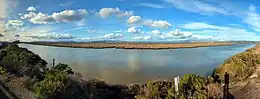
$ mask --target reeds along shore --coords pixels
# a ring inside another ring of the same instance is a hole
[[[42,45],[51,46],[64,47],[81,48],[95,48],[99,49],[104,48],[111,48],[128,49],[169,49],[186,48],[192,48],[201,47],[218,46],[226,46],[235,44],[237,43],[220,42],[212,42],[194,43],[185,43],[181,44],[171,43],[37,43],[39,42],[35,43],[31,42],[32,43],[26,43],[29,44]]]

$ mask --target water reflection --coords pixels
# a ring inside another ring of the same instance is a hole
[[[27,48],[37,54],[49,63],[49,67],[52,63],[52,59],[55,58],[57,63],[64,63],[70,65],[74,71],[80,72],[85,79],[93,78],[94,77],[99,79],[104,80],[110,83],[119,83],[123,84],[134,83],[142,83],[147,80],[162,79],[170,79],[177,75],[182,75],[185,73],[195,73],[203,76],[210,72],[219,65],[223,63],[225,59],[237,53],[242,52],[247,49],[254,46],[252,45],[235,45],[231,46],[211,47],[198,48],[186,49],[178,49],[156,50],[135,50],[113,49],[95,49],[73,48],[68,48],[54,47],[24,44],[20,44],[19,46]]]

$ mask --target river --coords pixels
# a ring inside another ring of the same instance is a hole
[[[133,49],[129,50],[121,49],[97,49],[75,48],[71,48],[57,47],[37,45],[23,44],[19,44],[20,47],[28,48],[31,51],[37,54],[42,58],[48,62],[48,66],[52,66],[52,59],[56,59],[56,63],[64,63],[70,65],[74,71],[81,73],[85,79],[93,78],[97,78],[105,81],[109,83],[118,84],[143,83],[148,80],[165,79],[171,79],[176,76],[180,76],[186,73],[192,73],[197,74],[203,76],[210,75],[215,68],[222,64],[225,60],[234,55],[254,46],[253,44],[240,44],[228,46],[203,47],[199,48],[172,49],[155,50]]]

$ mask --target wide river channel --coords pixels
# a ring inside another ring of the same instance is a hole
[[[203,47],[199,48],[172,49],[155,50],[133,49],[112,49],[114,48],[106,49],[98,49],[76,48],[72,48],[56,47],[36,45],[24,44],[19,44],[20,47],[28,48],[31,51],[39,55],[40,57],[48,62],[48,66],[52,66],[52,60],[55,59],[57,63],[63,63],[67,64],[72,67],[74,71],[81,73],[85,79],[93,78],[97,78],[105,81],[109,83],[118,84],[143,83],[148,80],[167,79],[171,79],[176,76],[181,76],[186,73],[192,73],[197,74],[202,76],[211,75],[213,69],[217,67],[222,64],[225,60],[234,55],[254,46],[253,44],[240,44],[228,46]]]

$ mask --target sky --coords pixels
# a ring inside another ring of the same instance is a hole
[[[86,41],[109,40],[132,41],[213,41],[241,40],[260,41],[260,3],[255,0],[0,0],[0,40],[9,41],[19,40],[22,41]]]

